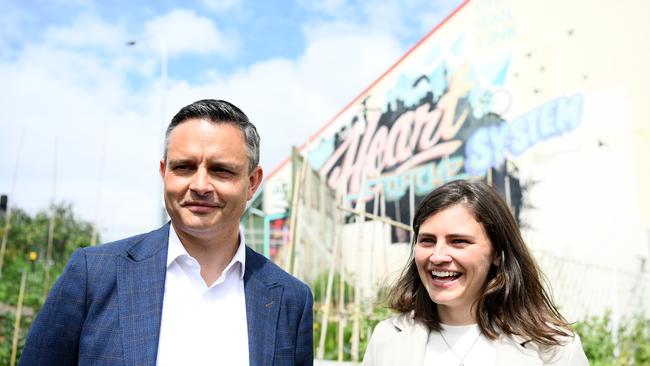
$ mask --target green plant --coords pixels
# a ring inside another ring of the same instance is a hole
[[[20,328],[19,355],[29,328],[36,314],[44,302],[45,296],[64,268],[69,257],[75,249],[88,245],[91,239],[92,231],[91,224],[76,218],[71,205],[62,203],[53,205],[49,210],[43,210],[32,216],[20,209],[12,210],[6,249],[0,282],[0,306],[5,312],[0,314],[0,366],[9,365],[15,320],[15,308],[17,303],[22,273],[27,271],[27,277]],[[49,270],[49,281],[45,284],[46,262],[49,228],[51,212],[54,214],[54,229],[52,239],[52,259]],[[0,237],[1,237],[7,215],[0,215]],[[36,261],[30,261],[28,254],[33,251],[37,254]]]
[[[576,332],[580,335],[583,347],[591,365],[597,366],[650,365],[650,319],[641,315],[620,319],[616,334],[612,331],[611,312],[607,311],[603,316],[591,317],[574,325]]]

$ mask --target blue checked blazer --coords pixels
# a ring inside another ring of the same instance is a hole
[[[95,247],[79,249],[72,255],[66,268],[54,286],[30,329],[19,365],[155,365],[156,361],[162,311],[169,229],[169,223],[159,229],[148,233]],[[246,252],[244,281],[249,343],[249,365],[313,365],[312,298],[310,289],[303,283],[288,274],[271,262],[247,247]],[[212,363],[219,364],[218,354]]]

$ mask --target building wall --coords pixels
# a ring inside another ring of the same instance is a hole
[[[417,201],[445,181],[462,178],[487,179],[500,188],[513,208],[528,243],[538,256],[545,256],[544,268],[548,273],[568,259],[589,268],[637,274],[647,276],[650,245],[650,105],[646,91],[650,81],[650,25],[644,17],[650,13],[650,3],[643,1],[577,1],[488,0],[467,2],[300,148],[332,188],[343,194],[348,202],[366,201],[366,211],[372,212],[375,204],[385,200],[385,215],[408,224]],[[393,228],[391,232],[367,245],[384,246],[408,256],[408,244],[409,234]],[[265,183],[273,193],[291,185],[288,165],[280,167]],[[272,193],[264,199],[267,207],[280,207],[287,204]],[[574,281],[565,286],[568,294],[578,286],[594,286]],[[358,264],[358,250],[350,248],[348,261]],[[616,289],[612,296],[628,296]],[[601,300],[602,305],[598,311],[612,305]],[[386,273],[392,273],[394,268],[381,268]],[[351,247],[359,241],[348,240]]]

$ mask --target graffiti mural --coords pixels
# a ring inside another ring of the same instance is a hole
[[[509,195],[508,199],[518,217],[521,210],[521,184],[516,174],[516,168],[508,170],[509,161],[516,158],[537,144],[575,129],[580,124],[583,98],[579,93],[550,100],[508,121],[500,115],[509,108],[511,98],[503,86],[509,72],[510,58],[502,58],[498,63],[493,62],[487,67],[483,65],[465,65],[455,68],[442,61],[431,73],[412,76],[400,75],[394,87],[389,89],[384,105],[371,105],[369,96],[359,104],[356,114],[331,136],[323,138],[318,146],[312,149],[309,158],[311,163],[326,179],[329,186],[343,194],[348,202],[365,201],[367,211],[372,212],[376,192],[381,191],[386,202],[385,213],[399,221],[409,224],[411,211],[423,196],[438,186],[452,180],[466,178],[487,178],[488,174],[496,181],[495,186]],[[394,228],[393,242],[407,242],[407,235]],[[485,83],[486,75],[491,75],[489,83]],[[508,188],[502,182],[507,176]]]

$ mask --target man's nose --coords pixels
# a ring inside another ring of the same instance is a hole
[[[213,189],[208,172],[204,169],[198,168],[192,178],[189,188],[193,191],[200,195],[204,195],[210,193]]]

